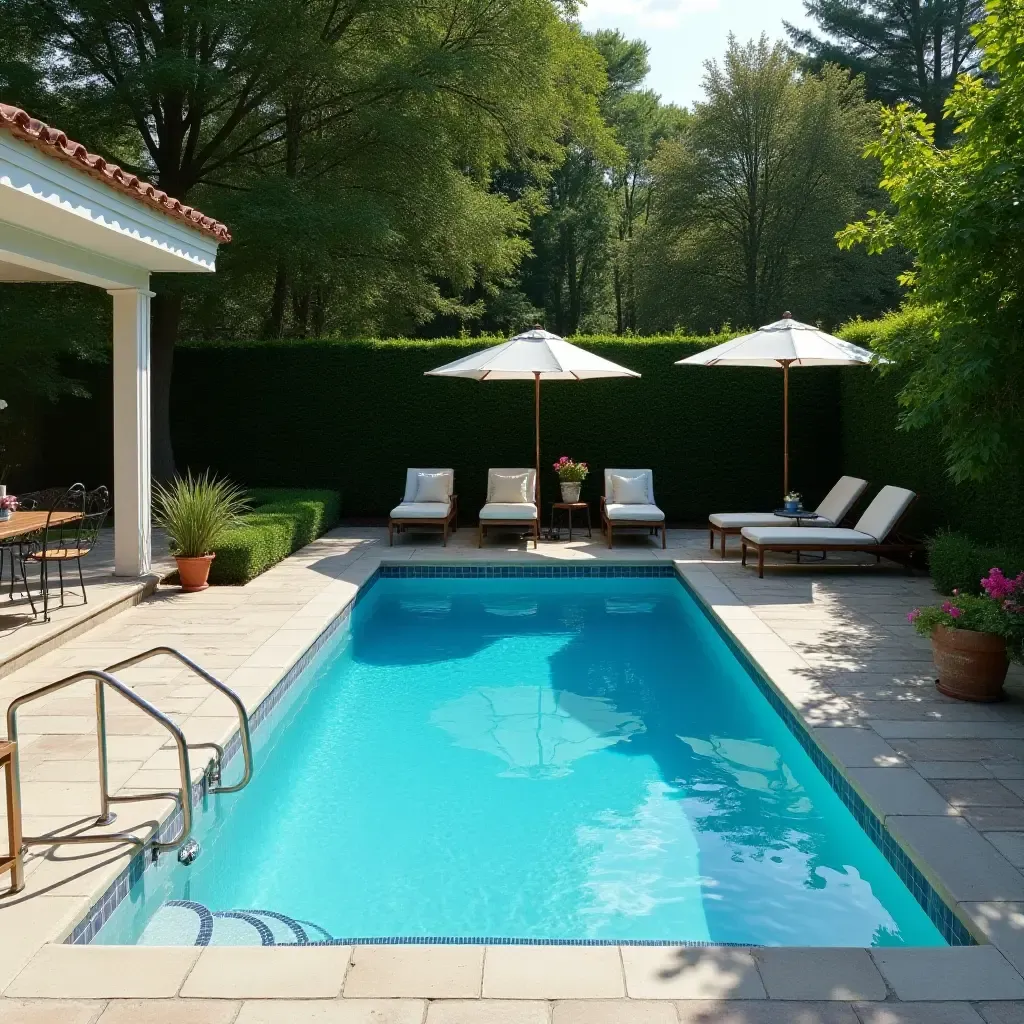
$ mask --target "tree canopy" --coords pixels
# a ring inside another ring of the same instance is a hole
[[[931,430],[942,440],[954,480],[983,480],[1024,455],[1024,221],[1020,187],[1024,174],[1024,9],[1016,2],[989,0],[987,18],[974,30],[983,54],[981,69],[989,79],[962,76],[945,107],[945,116],[956,126],[952,145],[946,150],[935,145],[934,128],[924,113],[904,105],[882,111],[882,136],[869,145],[868,154],[882,163],[882,185],[892,205],[848,226],[839,237],[844,247],[862,243],[872,252],[883,252],[898,244],[915,254],[913,267],[904,277],[913,306],[929,311],[931,329],[896,335],[881,352],[910,376],[901,394],[905,426]]]
[[[960,74],[977,71],[980,53],[971,29],[985,13],[983,0],[803,0],[807,14],[817,22],[822,34],[786,23],[791,42],[807,56],[809,66],[817,70],[828,63],[840,65],[865,78],[868,97],[890,105],[909,102],[921,110],[936,129],[936,140],[943,145],[948,142],[951,125],[943,114],[943,106]]]
[[[863,294],[878,289],[856,262],[841,259],[834,242],[834,233],[861,205],[874,184],[860,155],[878,117],[875,108],[864,100],[862,81],[831,65],[816,74],[802,74],[797,61],[783,45],[762,39],[744,45],[732,38],[724,62],[707,64],[703,101],[697,103],[681,137],[663,144],[652,169],[657,185],[655,223],[644,251],[645,327],[667,329],[679,324],[702,331],[724,325],[755,326],[778,318],[785,309],[798,310],[802,318],[836,323],[856,312]]]

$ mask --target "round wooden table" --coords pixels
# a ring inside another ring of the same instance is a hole
[[[568,521],[568,538],[571,543],[573,525],[572,521],[573,511],[582,510],[586,512],[588,538],[592,537],[590,507],[588,502],[556,502],[552,504],[549,531],[549,539],[555,539],[555,510],[566,510]],[[558,539],[560,539],[561,526],[558,530]]]

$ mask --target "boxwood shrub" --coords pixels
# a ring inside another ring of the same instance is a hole
[[[994,567],[1000,568],[1008,575],[1014,576],[1024,570],[1024,551],[981,543],[961,533],[942,531],[929,541],[929,560],[931,575],[936,588],[942,593],[951,594],[954,589],[970,593],[980,593],[980,580]]]
[[[215,549],[216,555],[211,567],[210,582],[216,584],[244,584],[322,534],[337,522],[340,509],[340,496],[336,491],[260,488],[249,491],[252,510],[243,516],[241,524],[227,532]]]

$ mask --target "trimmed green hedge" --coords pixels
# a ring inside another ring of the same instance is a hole
[[[215,549],[216,557],[211,565],[210,582],[216,584],[244,584],[319,536],[337,522],[341,502],[337,492],[324,490],[298,490],[266,488],[249,491],[253,511],[244,514],[242,525],[229,530]]]
[[[1024,550],[982,544],[962,534],[942,531],[929,541],[929,562],[931,574],[936,587],[941,593],[950,594],[955,590],[971,593],[980,593],[980,580],[994,567],[1001,568],[1007,575],[1015,576],[1024,570]]]
[[[176,351],[172,409],[176,451],[181,464],[213,469],[247,485],[323,486],[343,492],[346,517],[384,517],[400,499],[408,466],[453,466],[464,520],[470,523],[483,502],[488,467],[531,465],[535,462],[532,382],[482,382],[425,377],[424,372],[487,344],[480,338],[433,341],[289,341],[186,344]],[[709,512],[778,506],[782,488],[782,374],[768,369],[676,367],[673,362],[723,339],[667,336],[655,338],[579,337],[575,343],[643,374],[641,378],[542,384],[542,490],[548,501],[557,493],[557,477],[549,467],[562,453],[588,462],[594,471],[584,485],[583,498],[597,504],[604,466],[653,467],[657,499],[673,522],[701,522]],[[839,383],[834,369],[813,369],[791,375],[791,480],[815,504],[840,474]]]

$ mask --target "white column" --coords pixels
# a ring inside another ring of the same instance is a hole
[[[149,572],[151,567],[151,465],[150,408],[150,299],[153,293],[139,289],[118,289],[109,291],[113,298],[113,395],[115,576],[138,576]]]

